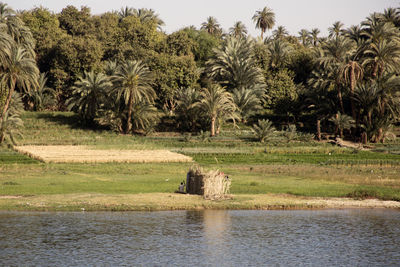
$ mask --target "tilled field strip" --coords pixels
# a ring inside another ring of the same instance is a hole
[[[100,162],[130,162],[135,163],[168,162],[191,162],[193,158],[166,150],[97,150],[82,146],[18,146],[14,148],[21,153],[26,154],[36,159],[46,162],[64,163],[65,162],[85,163]]]

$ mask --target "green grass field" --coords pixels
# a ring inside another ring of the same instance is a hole
[[[105,130],[94,131],[80,128],[73,113],[25,112],[23,116],[25,127],[23,134],[24,138],[18,141],[18,145],[87,145],[96,149],[114,148],[123,149],[167,149],[192,156],[196,163],[207,169],[218,169],[228,174],[232,179],[231,193],[238,196],[260,195],[269,193],[311,197],[342,197],[349,196],[359,198],[375,197],[380,199],[400,201],[400,157],[396,149],[390,150],[390,145],[382,146],[376,151],[357,151],[317,142],[264,144],[241,137],[249,133],[247,128],[243,133],[236,129],[224,132],[221,136],[210,141],[194,136],[189,140],[182,135],[175,133],[157,133],[146,137],[142,136],[119,135]],[[0,196],[38,196],[63,195],[67,198],[75,194],[103,194],[109,196],[152,193],[170,193],[176,190],[180,182],[184,180],[191,163],[154,163],[140,164],[114,163],[88,164],[42,163],[15,152],[3,146],[0,150]],[[0,209],[17,209],[15,202],[0,198]]]

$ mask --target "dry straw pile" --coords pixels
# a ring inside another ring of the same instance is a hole
[[[85,146],[18,146],[14,149],[21,153],[26,154],[33,158],[46,162],[65,163],[71,162],[78,163],[90,163],[119,162],[143,163],[160,162],[192,162],[192,158],[184,155],[165,150],[99,150],[91,149]]]
[[[228,177],[218,170],[214,171],[204,172],[199,166],[195,166],[189,169],[188,176],[187,186],[189,194],[194,194],[203,195],[204,199],[214,200],[227,198],[230,190],[231,181]]]

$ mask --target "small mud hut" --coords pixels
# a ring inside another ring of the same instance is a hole
[[[186,191],[187,193],[192,194],[203,195],[204,199],[208,199],[212,200],[221,199],[227,198],[229,192],[231,181],[228,176],[223,173],[219,171],[213,171],[205,172],[199,167],[195,166],[190,168],[188,174],[187,172]]]

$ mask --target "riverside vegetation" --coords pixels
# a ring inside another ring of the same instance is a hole
[[[76,120],[77,116],[72,113],[50,112],[26,112],[22,115],[25,122],[24,138],[20,140],[20,145],[46,145],[50,144],[75,145],[86,145],[94,149],[166,149],[189,155],[199,164],[205,168],[222,170],[232,178],[231,192],[233,199],[214,202],[203,200],[196,196],[177,196],[173,193],[181,181],[185,179],[187,171],[193,163],[50,163],[39,162],[5,147],[1,148],[0,157],[1,167],[0,186],[1,190],[0,209],[27,210],[127,210],[186,209],[207,208],[290,208],[325,207],[322,203],[307,204],[301,197],[349,197],[358,199],[375,198],[400,201],[400,155],[393,148],[400,145],[393,144],[377,146],[378,152],[341,148],[328,143],[291,141],[276,137],[275,144],[265,144],[252,141],[245,128],[238,130],[225,130],[223,136],[204,140],[202,136],[192,136],[189,140],[185,135],[170,134],[142,136],[118,135],[107,130],[82,129]],[[391,153],[380,152],[388,146],[392,147]]]
[[[161,30],[164,23],[154,10],[127,7],[99,15],[91,15],[89,7],[66,6],[58,15],[43,7],[17,12],[0,1],[0,208],[5,209],[103,209],[151,209],[208,207],[223,208],[287,207],[308,206],[307,201],[299,202],[300,197],[333,197],[374,198],[399,201],[399,144],[396,140],[400,118],[400,12],[398,8],[387,8],[381,13],[373,13],[358,25],[347,28],[338,20],[329,29],[329,36],[319,36],[320,29],[302,30],[296,36],[290,35],[283,26],[275,27],[275,13],[267,7],[254,12],[253,21],[261,33],[260,37],[249,36],[243,23],[237,22],[228,32],[221,28],[216,18],[209,16],[199,29],[193,26],[168,34]],[[221,170],[233,177],[231,191],[235,198],[221,202],[204,202],[192,196],[175,196],[170,194],[184,178],[192,163],[185,162],[177,163],[43,163],[11,150],[14,145],[80,145],[92,150],[167,150],[188,156],[204,168]],[[337,137],[359,144],[357,148],[341,148],[326,142]],[[271,206],[261,201],[268,194],[276,194],[268,199]]]

